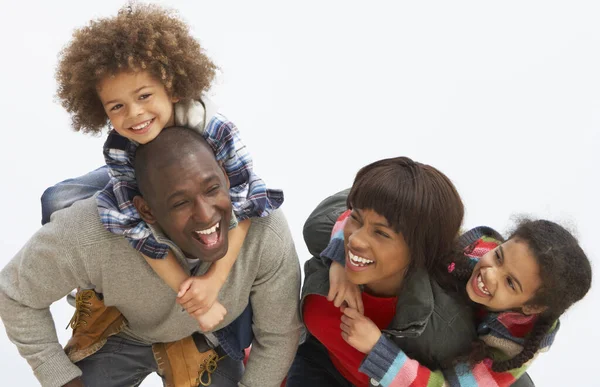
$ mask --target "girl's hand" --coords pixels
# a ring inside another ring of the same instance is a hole
[[[177,297],[177,302],[191,315],[201,315],[208,312],[215,303],[217,299],[218,293],[223,283],[213,276],[205,275],[199,277],[193,276],[188,278],[181,283]]]
[[[334,261],[331,264],[329,272],[330,287],[327,299],[328,301],[332,301],[336,307],[341,307],[344,301],[345,301],[348,307],[358,310],[362,315],[364,312],[364,308],[360,288],[347,280],[344,267],[339,263]]]
[[[355,309],[347,307],[343,311],[344,314],[341,318],[341,324],[342,336],[345,341],[360,352],[367,354],[371,351],[381,336],[381,332],[377,326],[368,318],[364,316]]]

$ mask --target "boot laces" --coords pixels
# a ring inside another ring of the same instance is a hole
[[[202,363],[199,367],[198,376],[196,383],[203,386],[210,386],[211,382],[211,375],[217,368],[217,362],[223,359],[226,355],[219,358],[216,352],[210,354]],[[206,375],[206,382],[204,379]]]
[[[76,299],[76,309],[69,323],[66,328],[67,330],[70,327],[74,330],[82,324],[87,324],[86,317],[91,317],[91,304],[90,300],[93,295],[93,290],[86,290],[77,292]]]

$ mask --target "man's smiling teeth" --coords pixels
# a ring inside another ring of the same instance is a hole
[[[140,130],[145,128],[154,120],[152,119],[149,120],[139,125],[135,126],[132,127],[133,130]]]
[[[351,263],[355,265],[356,266],[365,266],[365,265],[373,263],[374,261],[363,258],[355,255],[350,251],[348,251],[348,255]]]
[[[482,279],[481,273],[479,273],[477,277],[477,284],[480,291],[481,291],[488,296],[492,294],[488,291],[483,282]]]
[[[219,228],[219,222],[212,227],[204,230],[199,230],[195,231],[196,233],[204,235],[208,235],[213,233],[217,231]]]

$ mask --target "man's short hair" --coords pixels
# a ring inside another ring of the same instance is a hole
[[[181,127],[171,127],[162,130],[160,134],[153,140],[145,144],[140,144],[136,150],[134,162],[134,166],[136,179],[140,193],[144,196],[150,192],[151,188],[149,184],[149,171],[154,169],[166,167],[181,160],[186,154],[195,153],[202,150],[209,151],[214,158],[214,153],[212,149],[199,132],[190,129]]]

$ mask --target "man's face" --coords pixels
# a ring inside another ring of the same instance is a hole
[[[209,149],[201,149],[192,153],[187,154],[163,167],[159,166],[148,171],[148,188],[145,199],[152,217],[148,223],[156,223],[170,239],[184,251],[188,256],[210,262],[218,260],[226,254],[228,247],[228,232],[231,216],[232,206],[229,195],[229,182],[223,169],[216,161]]]

